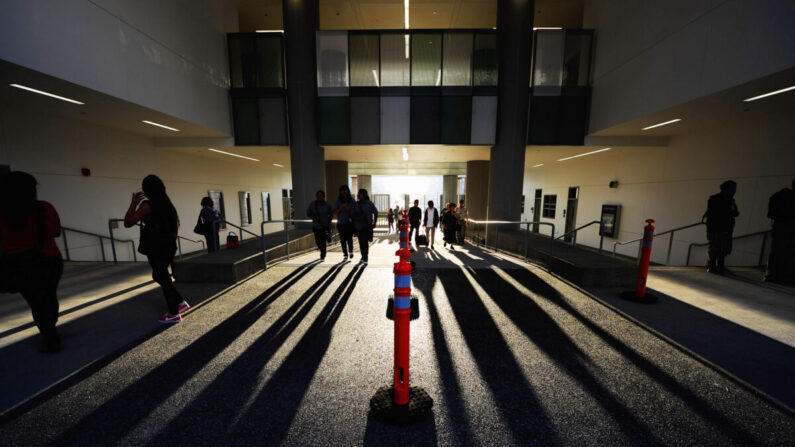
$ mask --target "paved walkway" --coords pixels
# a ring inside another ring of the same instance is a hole
[[[303,255],[254,276],[191,311],[183,323],[149,333],[128,349],[99,363],[93,370],[70,378],[0,419],[0,445],[83,444],[170,445],[629,445],[695,444],[700,445],[790,445],[795,436],[795,417],[700,362],[543,271],[479,249],[421,251],[415,253],[414,290],[420,300],[420,318],[412,323],[411,382],[424,387],[435,400],[433,416],[420,425],[395,429],[369,416],[368,401],[378,388],[392,380],[392,322],[384,318],[397,246],[395,236],[377,236],[368,267],[342,262],[338,248],[321,265],[314,254]],[[7,348],[0,348],[0,362],[11,362]]]

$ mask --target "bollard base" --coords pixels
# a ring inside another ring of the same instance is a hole
[[[379,388],[375,395],[370,399],[370,408],[375,418],[383,422],[395,425],[407,425],[419,422],[426,418],[431,412],[433,404],[433,400],[423,388],[416,386],[411,386],[409,390],[409,403],[406,405],[396,405],[393,400],[394,387],[391,385]]]
[[[419,308],[418,297],[412,296],[410,301],[411,311],[410,316],[410,320],[413,321],[419,318]],[[390,320],[394,320],[394,296],[390,296],[388,300],[387,308],[386,313],[386,318]]]
[[[637,297],[634,291],[625,291],[620,294],[621,298],[631,301],[646,304],[652,304],[657,303],[659,299],[656,295],[646,292],[644,297]]]

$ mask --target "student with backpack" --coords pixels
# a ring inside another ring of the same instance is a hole
[[[351,216],[351,212],[355,202],[347,185],[342,185],[339,189],[339,197],[334,206],[333,212],[337,217],[337,226],[343,253],[343,260],[348,259],[353,259],[354,255],[353,242],[353,224]]]
[[[423,225],[425,228],[425,233],[426,241],[429,245],[432,250],[434,249],[433,247],[436,227],[439,225],[439,215],[438,210],[434,208],[434,201],[428,201],[428,206],[425,210],[423,220]]]
[[[206,240],[208,252],[213,252],[220,249],[219,231],[216,226],[214,231],[213,222],[217,221],[221,219],[220,215],[214,207],[214,201],[209,197],[204,197],[201,202],[202,209],[201,210],[196,225],[193,232],[204,236]]]
[[[792,183],[792,189],[785,188],[773,194],[769,200],[767,217],[773,220],[771,250],[769,255],[765,281],[790,285],[795,283],[795,178]]]
[[[354,230],[358,239],[362,258],[361,262],[367,265],[369,258],[369,244],[373,239],[373,229],[377,225],[378,211],[374,204],[370,201],[368,193],[366,189],[360,189],[357,196],[358,200],[353,208],[352,215],[354,226]]]

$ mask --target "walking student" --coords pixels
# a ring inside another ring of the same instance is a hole
[[[789,285],[795,284],[795,180],[792,181],[792,189],[785,188],[772,195],[769,200],[767,217],[773,220],[771,248],[769,256],[765,281]]]
[[[194,232],[204,235],[207,245],[208,252],[213,252],[220,249],[219,231],[218,227],[214,227],[213,223],[221,219],[220,215],[214,207],[214,201],[209,197],[204,197],[201,202],[202,207]]]
[[[447,212],[443,213],[442,222],[444,237],[444,246],[446,246],[449,242],[451,250],[454,250],[454,244],[456,241],[456,235],[458,228],[458,221],[455,203],[450,203],[447,208]]]
[[[313,220],[313,230],[317,246],[320,252],[320,261],[325,260],[327,248],[327,243],[331,243],[331,230],[332,210],[325,199],[325,192],[319,189],[316,193],[316,200],[310,203],[307,209],[307,216]]]
[[[6,203],[0,209],[0,293],[20,293],[27,302],[31,310],[33,319],[43,339],[43,343],[39,350],[44,353],[58,353],[61,348],[61,339],[56,327],[59,314],[59,305],[57,297],[57,287],[63,272],[63,260],[54,238],[60,236],[61,230],[59,216],[53,205],[48,202],[37,200],[37,181],[32,175],[19,171],[14,171],[7,174],[2,183],[1,189],[4,193]]]
[[[419,207],[419,200],[414,200],[414,206],[410,208],[408,213],[410,230],[409,237],[409,241],[415,241],[415,247],[416,245],[415,237],[419,234],[419,228],[421,223],[422,217],[422,211]]]
[[[355,202],[347,185],[342,185],[339,189],[339,197],[334,206],[333,212],[337,217],[337,228],[339,233],[343,254],[343,260],[348,259],[353,259],[354,255],[353,242],[353,225],[351,215],[352,208]]]
[[[125,227],[129,228],[140,222],[142,224],[138,251],[146,256],[153,272],[152,277],[161,287],[167,304],[168,312],[157,321],[163,323],[178,323],[182,321],[182,313],[188,310],[190,306],[181,296],[174,285],[168,268],[173,262],[177,247],[176,242],[179,225],[179,219],[175,208],[167,194],[165,186],[161,179],[154,175],[148,175],[142,182],[142,192],[133,193],[130,205],[125,215],[124,222]]]
[[[360,189],[357,196],[358,200],[353,209],[352,214],[354,229],[358,239],[362,258],[361,263],[368,264],[369,244],[373,239],[373,229],[377,225],[378,211],[374,204],[370,201],[368,193],[366,189]]]
[[[394,229],[394,224],[395,218],[394,211],[390,208],[387,212],[387,218],[389,226],[388,233],[392,233]]]
[[[425,228],[425,234],[431,249],[433,249],[435,233],[436,228],[439,224],[439,215],[438,210],[434,208],[434,201],[428,201],[428,207],[425,209],[423,221],[423,225]]]
[[[465,207],[465,203],[463,199],[459,201],[459,206],[457,210],[458,216],[458,223],[460,229],[457,234],[459,246],[465,244],[466,231],[468,219],[468,211]]]
[[[735,218],[740,215],[734,199],[737,188],[736,182],[729,180],[721,184],[719,193],[710,196],[706,213],[707,237],[709,242],[708,255],[708,272],[718,274],[725,272],[725,257],[732,252],[732,237],[735,224]]]

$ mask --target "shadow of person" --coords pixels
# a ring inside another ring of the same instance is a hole
[[[296,269],[282,278],[222,322],[205,333],[197,339],[100,405],[62,433],[55,440],[55,444],[76,445],[86,439],[86,434],[102,433],[103,440],[110,443],[116,442],[167,399],[186,381],[196,374],[267,312],[268,306],[296,284],[316,266],[318,262],[313,262]]]

